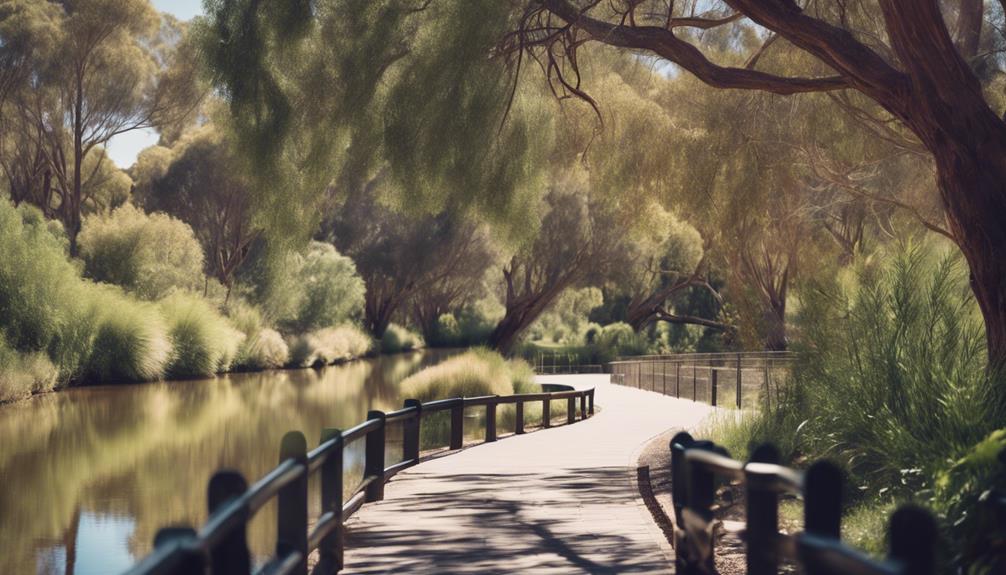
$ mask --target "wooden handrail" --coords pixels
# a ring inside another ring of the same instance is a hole
[[[842,482],[841,470],[826,461],[816,462],[804,473],[777,464],[778,451],[770,445],[758,446],[747,463],[731,459],[725,449],[708,441],[697,441],[683,431],[671,439],[672,465],[672,495],[675,514],[674,539],[678,572],[682,575],[715,573],[715,535],[718,521],[713,514],[716,480],[720,479],[744,485],[747,510],[745,536],[747,573],[751,575],[773,575],[779,572],[779,562],[784,559],[796,563],[807,575],[932,575],[936,572],[934,551],[937,546],[937,529],[935,520],[929,512],[914,506],[903,506],[892,515],[890,523],[891,545],[887,560],[876,560],[843,543],[840,538]],[[778,531],[779,494],[792,494],[804,498],[804,530],[792,536]]]
[[[219,470],[211,479],[209,488],[210,516],[200,530],[172,527],[158,531],[152,552],[127,571],[128,575],[179,575],[184,573],[245,574],[250,572],[251,559],[246,540],[246,525],[263,506],[274,498],[278,501],[277,546],[275,553],[257,573],[306,575],[306,556],[316,549],[319,553],[319,561],[313,572],[319,574],[337,573],[343,566],[344,522],[367,502],[383,500],[384,484],[397,473],[420,462],[420,433],[422,420],[429,414],[449,410],[451,414],[450,449],[460,449],[463,444],[463,414],[466,407],[486,407],[486,442],[496,441],[496,407],[505,404],[516,404],[515,434],[524,434],[523,408],[525,403],[542,401],[543,407],[543,429],[552,426],[549,407],[553,400],[567,400],[568,423],[576,422],[576,400],[580,401],[580,420],[594,414],[594,388],[537,393],[445,399],[425,403],[412,399],[406,400],[403,408],[389,413],[370,411],[366,420],[344,431],[329,429],[324,431],[318,446],[308,452],[304,436],[298,432],[286,433],[281,444],[279,465],[249,488],[240,474],[230,470]],[[362,438],[366,443],[363,478],[345,501],[343,490],[344,452],[346,445]],[[387,466],[384,460],[387,425],[403,423],[403,461]],[[312,528],[307,527],[308,476],[321,472],[322,512]]]

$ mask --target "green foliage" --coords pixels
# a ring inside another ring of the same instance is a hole
[[[885,487],[910,492],[932,487],[930,479],[946,457],[957,457],[989,433],[991,422],[1003,420],[1002,406],[986,370],[984,330],[980,315],[967,284],[967,276],[959,255],[938,255],[931,246],[920,245],[900,248],[881,266],[861,271],[856,285],[847,288],[807,290],[800,325],[809,350],[793,375],[808,410],[800,444],[811,453],[827,453],[846,462],[854,476],[871,491]]]
[[[974,512],[982,492],[1003,482],[995,460],[1003,435],[995,430],[1006,417],[996,383],[997,375],[986,371],[983,323],[969,288],[960,256],[927,244],[901,246],[892,253],[862,265],[854,275],[851,271],[833,284],[820,282],[804,289],[799,322],[803,352],[790,381],[779,385],[779,393],[758,411],[715,423],[711,435],[729,446],[733,454],[743,457],[750,446],[767,441],[777,444],[787,461],[828,458],[846,467],[855,501],[867,508],[911,499],[931,506],[943,516],[948,533],[963,553],[972,555],[964,563],[980,562],[993,539],[988,538],[987,516]],[[868,527],[876,516],[863,510],[864,542],[879,549],[879,531]]]
[[[288,325],[295,330],[306,331],[335,325],[357,319],[363,307],[365,287],[363,281],[357,273],[355,264],[347,257],[340,255],[330,243],[312,242],[305,257],[299,260],[296,279],[303,291],[294,316]]]
[[[86,274],[96,280],[121,286],[145,299],[154,300],[162,298],[175,289],[197,291],[204,285],[202,248],[188,225],[165,214],[148,215],[128,203],[108,214],[99,214],[87,218],[79,238],[81,256],[84,261]]]
[[[229,322],[202,298],[176,292],[157,304],[166,321],[172,349],[169,361],[166,367],[166,376],[173,378],[187,378],[211,375],[229,370],[241,347],[245,334],[231,326]]]
[[[362,357],[368,353],[373,346],[373,341],[364,331],[354,325],[348,324],[331,328],[325,328],[294,338],[289,349],[289,360],[291,365],[301,367],[322,366],[357,358]]]
[[[591,311],[603,304],[603,296],[600,289],[593,287],[565,290],[546,312],[541,315],[538,319],[529,329],[529,335],[532,339],[571,344],[583,341],[588,325],[587,319]]]
[[[23,398],[35,393],[50,391],[57,385],[59,372],[44,353],[35,352],[27,354],[21,354],[9,347],[0,334],[0,403]]]
[[[65,255],[65,236],[55,234],[37,209],[24,206],[15,209],[6,199],[0,199],[0,266],[0,332],[10,347],[21,352],[47,352],[55,359],[59,359],[62,345],[66,344],[80,311],[74,292],[79,281],[79,273]],[[64,358],[72,364],[76,359]]]
[[[1002,572],[1006,567],[1006,526],[1002,521],[1002,510],[995,510],[996,498],[1002,499],[1006,494],[1006,428],[993,431],[937,476],[935,495],[933,501],[938,511],[946,517],[946,522],[954,527],[949,531],[959,552],[956,562],[965,567],[968,575],[989,575]]]
[[[402,326],[393,323],[390,324],[380,340],[380,348],[383,353],[394,353],[413,350],[422,347],[424,344],[422,337]]]
[[[290,352],[287,344],[280,333],[270,328],[262,328],[243,343],[239,354],[235,360],[234,366],[236,369],[253,370],[276,369],[287,365],[290,360]]]
[[[464,307],[452,313],[441,314],[437,319],[437,324],[433,337],[427,340],[426,344],[432,347],[468,347],[485,345],[501,314],[500,306],[496,301],[481,300],[472,305]]]
[[[472,397],[486,395],[507,395],[527,392],[533,388],[533,373],[527,363],[520,360],[507,360],[497,353],[483,348],[476,348],[425,369],[403,380],[400,386],[402,396],[427,401],[455,397]]]
[[[157,307],[153,304],[132,299],[113,286],[84,284],[79,294],[85,297],[88,321],[93,327],[93,335],[90,344],[90,352],[82,369],[83,380],[99,382],[146,381],[159,379],[163,376],[171,356],[171,340]]]

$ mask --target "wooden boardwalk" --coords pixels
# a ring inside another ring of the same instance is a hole
[[[606,383],[608,375],[541,376],[539,382],[595,385],[599,412],[587,421],[513,437],[422,463],[401,473],[386,486],[385,501],[367,505],[347,522],[346,573],[670,573],[672,552],[639,497],[636,485],[636,454],[647,440],[671,428],[691,429],[713,409],[706,405]]]

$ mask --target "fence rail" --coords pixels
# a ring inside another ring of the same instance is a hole
[[[771,402],[774,395],[778,394],[778,385],[785,378],[797,356],[791,352],[732,352],[728,353],[698,353],[640,356],[619,359],[609,364],[613,383],[639,388],[675,397],[707,402],[714,406],[734,404],[738,408],[752,403]]]
[[[674,542],[678,572],[682,575],[715,574],[715,534],[719,524],[713,513],[717,479],[744,485],[746,499],[746,526],[744,532],[748,575],[777,574],[782,561],[796,563],[808,575],[933,575],[936,571],[937,524],[929,512],[911,505],[902,506],[890,517],[890,545],[887,560],[874,559],[843,543],[840,536],[843,482],[841,470],[826,461],[816,462],[804,473],[778,465],[778,451],[767,443],[756,449],[747,463],[731,459],[725,449],[709,441],[696,441],[686,432],[675,434],[670,445],[672,460],[672,497],[675,519]],[[778,509],[780,495],[794,495],[804,500],[804,527],[802,532],[791,535],[779,532]]]
[[[450,412],[449,450],[461,449],[464,441],[464,409],[472,407],[486,407],[485,442],[497,441],[496,410],[499,405],[515,404],[515,434],[525,433],[524,404],[542,401],[542,428],[552,426],[551,403],[559,399],[567,402],[567,424],[575,423],[578,403],[581,421],[594,413],[594,389],[569,389],[540,393],[446,399],[424,403],[413,399],[406,400],[403,408],[392,412],[369,411],[367,420],[347,430],[326,429],[318,446],[308,452],[306,439],[300,431],[289,431],[282,439],[279,452],[279,465],[250,487],[240,472],[220,470],[210,480],[207,492],[210,517],[198,531],[188,527],[162,528],[155,537],[153,551],[128,571],[127,575],[177,575],[194,573],[220,575],[252,573],[252,562],[246,536],[247,524],[260,509],[274,498],[278,504],[275,554],[256,573],[263,575],[289,574],[306,575],[308,555],[316,549],[320,560],[311,572],[318,575],[336,573],[343,568],[344,522],[365,503],[384,499],[384,484],[396,473],[420,462],[420,434],[423,418],[438,412]],[[364,478],[344,501],[344,452],[347,445],[356,440],[365,441]],[[388,424],[403,425],[403,461],[389,466],[385,462]],[[308,510],[308,479],[314,473],[320,473],[321,513],[311,527]]]
[[[604,364],[581,363],[581,356],[577,353],[555,352],[538,352],[534,358],[534,371],[539,374],[586,374],[605,373],[606,369]]]

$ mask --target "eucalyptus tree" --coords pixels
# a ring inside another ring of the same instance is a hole
[[[246,165],[236,153],[233,140],[226,127],[219,124],[208,124],[185,134],[172,148],[154,147],[141,153],[136,166],[138,199],[149,211],[163,211],[174,215],[192,227],[206,254],[208,273],[222,283],[229,294],[233,286],[236,273],[248,257],[253,243],[262,233],[254,218],[252,183],[246,175]]]
[[[470,307],[490,293],[489,277],[493,275],[501,256],[500,246],[494,241],[491,229],[487,225],[476,222],[473,217],[462,214],[447,218],[445,223],[447,234],[436,241],[428,243],[425,248],[431,252],[430,280],[419,285],[413,293],[409,304],[412,322],[420,329],[426,343],[437,341],[440,316]]]
[[[439,316],[480,293],[482,275],[495,262],[495,249],[487,229],[467,218],[464,212],[446,211],[431,215],[392,205],[378,178],[345,202],[328,209],[320,231],[321,236],[336,245],[340,252],[352,258],[366,286],[364,311],[366,328],[377,338],[381,337],[394,317],[408,314],[410,304],[421,329],[432,334]]]
[[[785,95],[813,92],[850,92],[849,101],[882,122],[892,118],[903,128],[884,126],[909,143],[915,141],[934,158],[938,190],[951,234],[969,263],[972,288],[984,316],[989,357],[992,365],[1006,363],[1006,262],[1000,255],[1006,250],[1006,227],[1001,224],[1006,208],[1006,122],[1001,118],[1002,102],[982,86],[1003,78],[997,47],[1002,44],[1003,2],[991,3],[987,12],[984,0],[881,0],[858,3],[799,3],[794,0],[728,0],[712,3],[710,10],[699,13],[694,9],[710,3],[634,0],[606,3],[579,3],[568,0],[537,0],[526,3],[521,20],[506,45],[516,54],[531,52],[547,61],[543,68],[559,86],[577,86],[577,50],[590,40],[668,60],[712,87],[764,91]],[[746,63],[721,65],[709,57],[692,42],[700,31],[722,26],[761,32],[762,44]],[[758,55],[778,49],[794,50],[807,58],[799,74],[784,74],[760,68]]]
[[[519,247],[502,268],[502,298],[506,312],[489,337],[489,345],[503,353],[510,353],[522,335],[566,290],[601,283],[623,259],[626,242],[619,222],[620,210],[604,194],[592,189],[589,177],[581,169],[561,172],[549,188],[544,200],[542,221],[536,236]]]
[[[21,120],[19,134],[45,156],[45,184],[57,198],[56,214],[63,223],[69,237],[71,253],[75,254],[90,179],[98,173],[104,160],[99,157],[94,169],[88,169],[89,156],[115,136],[134,130],[156,126],[188,112],[197,98],[192,62],[177,62],[172,54],[159,51],[160,16],[148,0],[49,0],[30,4],[45,4],[53,15],[55,25],[48,40],[55,43],[47,58],[33,59],[30,71],[31,82],[14,95],[16,113]],[[21,0],[9,0],[16,14],[24,10]]]

